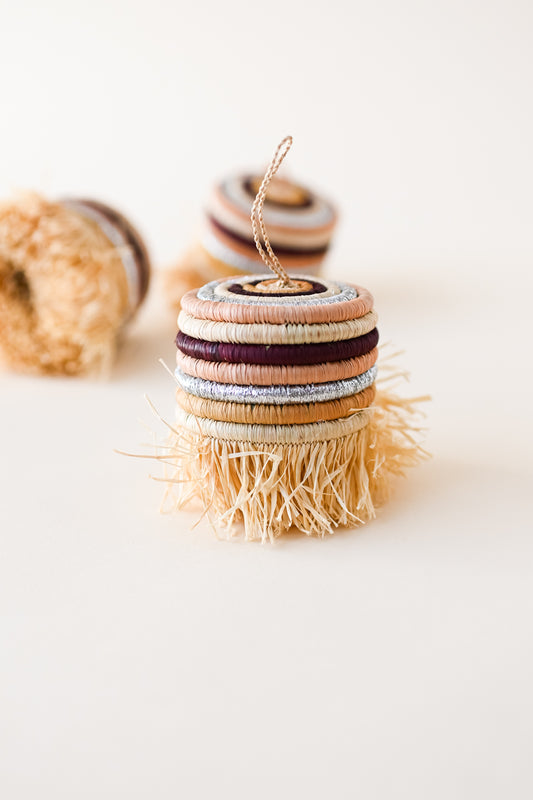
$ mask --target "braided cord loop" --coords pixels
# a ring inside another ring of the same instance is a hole
[[[265,174],[252,206],[251,217],[253,236],[256,247],[265,265],[278,276],[277,286],[284,289],[294,288],[295,285],[273,251],[267,233],[263,215],[263,207],[268,187],[272,179],[278,170],[289,151],[293,142],[292,136],[288,135],[279,143]]]

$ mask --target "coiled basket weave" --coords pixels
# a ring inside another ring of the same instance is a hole
[[[176,309],[183,294],[212,280],[253,273],[262,274],[264,266],[251,235],[250,224],[250,208],[262,179],[250,174],[234,174],[215,185],[208,199],[198,240],[186,253],[175,267],[169,271],[167,278],[167,296]],[[322,196],[290,179],[276,177],[270,183],[264,199],[264,215],[272,245],[288,270],[295,274],[319,274],[330,245],[337,222],[337,214],[333,205]]]
[[[178,320],[176,382],[176,421],[161,459],[169,466],[168,485],[179,507],[196,498],[215,527],[232,531],[243,526],[245,539],[271,540],[293,528],[310,535],[325,536],[340,526],[356,526],[370,520],[389,495],[393,479],[423,456],[413,421],[416,400],[405,400],[376,387],[379,333],[372,295],[363,287],[310,275],[288,274],[273,250],[262,211],[268,186],[293,142],[288,136],[278,146],[251,208],[251,236],[260,257],[275,276],[251,274],[214,281],[183,295]]]
[[[392,479],[420,459],[422,452],[414,437],[415,429],[410,421],[415,405],[376,388],[378,330],[372,295],[362,287],[310,277],[294,279],[287,293],[267,276],[249,276],[211,283],[184,296],[178,320],[176,418],[164,460],[173,465],[168,481],[180,507],[195,497],[217,528],[236,530],[241,522],[246,539],[271,539],[294,527],[307,534],[326,535],[340,526],[355,526],[370,520],[389,494]]]

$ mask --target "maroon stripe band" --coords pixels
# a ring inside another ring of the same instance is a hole
[[[176,338],[176,345],[181,352],[188,356],[206,361],[284,366],[295,365],[309,365],[346,360],[367,354],[377,346],[379,338],[378,328],[358,337],[340,341],[315,344],[289,345],[258,345],[211,342],[194,338],[180,331]]]

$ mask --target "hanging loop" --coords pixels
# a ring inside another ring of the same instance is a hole
[[[288,135],[280,142],[265,174],[252,206],[251,217],[253,236],[256,247],[265,265],[278,276],[277,285],[281,288],[291,288],[295,285],[273,251],[268,236],[263,216],[263,208],[268,186],[291,148],[293,141],[292,136]]]

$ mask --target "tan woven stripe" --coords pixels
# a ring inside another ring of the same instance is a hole
[[[346,416],[356,410],[369,407],[373,403],[375,396],[375,387],[371,385],[359,393],[337,400],[306,404],[267,405],[257,404],[247,404],[215,401],[194,396],[178,388],[176,392],[176,400],[182,409],[196,416],[220,421],[249,424],[283,425],[308,423],[338,419]]]
[[[178,366],[184,373],[210,381],[227,384],[268,386],[273,385],[294,385],[324,383],[352,378],[365,372],[377,362],[378,352],[377,347],[368,353],[361,356],[334,362],[327,362],[313,365],[281,366],[214,362],[193,358],[177,350],[176,361]]]
[[[226,342],[240,344],[298,344],[330,342],[353,338],[366,334],[376,326],[378,319],[377,313],[373,310],[360,318],[337,323],[276,325],[272,324],[247,324],[220,322],[195,318],[183,311],[178,315],[178,328],[191,337],[214,342]]]

